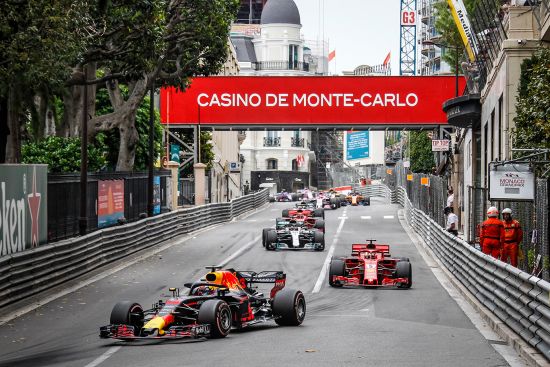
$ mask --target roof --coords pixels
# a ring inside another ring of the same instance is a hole
[[[232,34],[231,36],[231,40],[235,48],[238,62],[257,62],[254,46],[252,42],[252,37],[245,35],[240,34],[236,35]]]
[[[271,24],[275,23],[290,24],[301,25],[300,14],[298,8],[293,0],[269,0],[266,4],[262,12],[261,19],[261,24]]]

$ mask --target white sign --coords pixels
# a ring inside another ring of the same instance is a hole
[[[402,11],[401,14],[401,25],[404,26],[415,26],[416,24],[416,12],[414,11]]]
[[[357,165],[361,166],[372,165],[385,164],[385,159],[384,155],[385,147],[384,131],[365,131],[363,132],[344,132],[344,158],[345,162],[351,165]],[[358,133],[365,133],[367,136],[357,136]],[[359,137],[359,140],[354,140],[354,137]]]
[[[229,172],[234,173],[240,173],[241,171],[241,163],[239,162],[230,162],[229,165]]]
[[[510,164],[495,166],[491,162],[490,166],[489,185],[490,193],[489,191],[490,200],[499,201],[533,201],[535,198],[535,174],[530,169],[528,165],[520,164]]]
[[[442,152],[449,151],[450,144],[450,140],[432,140],[432,152]]]
[[[404,161],[403,163],[403,167],[406,168],[410,168],[410,161]]]

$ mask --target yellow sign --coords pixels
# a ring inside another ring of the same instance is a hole
[[[414,181],[414,175],[412,174],[408,174],[407,177],[407,181]]]
[[[462,0],[446,0],[449,6],[453,17],[464,44],[470,60],[470,62],[475,62],[475,52],[477,48],[475,40],[472,32],[473,32],[468,16],[467,11]]]
[[[392,175],[393,174],[393,170],[391,169],[387,169],[386,172],[388,175]]]
[[[429,186],[429,177],[422,177],[421,180],[421,185],[428,186]]]

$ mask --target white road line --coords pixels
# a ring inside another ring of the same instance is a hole
[[[100,356],[85,366],[86,367],[95,367],[99,365],[109,358],[110,357],[120,349],[121,349],[121,346],[117,346],[109,348],[105,353],[104,353]]]
[[[382,218],[387,219],[393,219],[396,218],[392,215],[386,215]]]
[[[338,238],[347,217],[341,217],[340,223],[338,227],[332,243],[325,260],[316,283],[311,293],[318,293],[322,286],[326,276],[327,270],[334,252],[335,251],[335,247],[338,241]]]
[[[370,216],[361,216],[361,219],[369,220],[373,218]]]
[[[245,251],[247,250],[255,244],[259,243],[260,239],[261,241],[261,236],[258,236],[243,246],[238,250],[219,264],[216,266],[222,267],[226,266],[229,262],[233,260],[239,256]]]

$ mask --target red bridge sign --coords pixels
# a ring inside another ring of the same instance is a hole
[[[163,124],[203,125],[217,127],[262,127],[268,126],[333,127],[339,128],[356,127],[408,127],[428,125],[446,124],[446,116],[442,109],[443,102],[455,96],[455,77],[446,76],[420,77],[386,76],[382,77],[205,77],[193,79],[190,87],[184,92],[177,92],[174,88],[161,89],[161,120]],[[464,88],[465,80],[460,78],[460,89]]]

